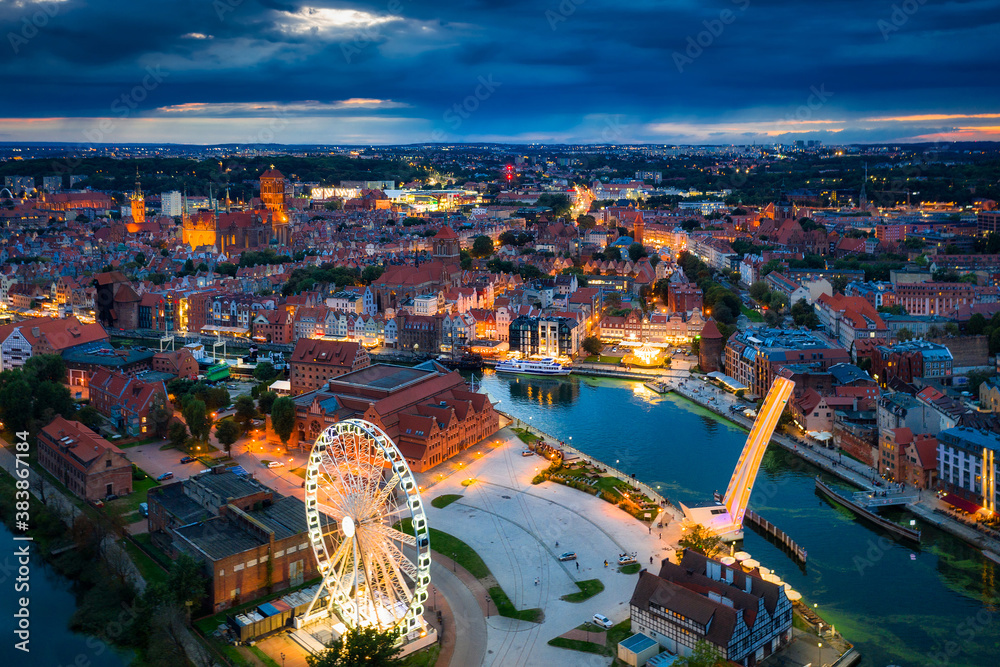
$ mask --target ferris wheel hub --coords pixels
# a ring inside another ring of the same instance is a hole
[[[350,538],[354,536],[355,532],[355,522],[349,515],[345,515],[342,520],[342,529],[345,537]]]

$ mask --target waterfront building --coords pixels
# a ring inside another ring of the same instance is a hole
[[[953,373],[953,355],[947,346],[922,340],[911,340],[890,345],[876,345],[872,354],[872,375],[882,388],[886,388],[893,379],[910,384],[916,377],[949,381]]]
[[[88,501],[100,500],[112,494],[124,495],[132,492],[132,465],[125,457],[123,451],[78,421],[71,421],[57,415],[53,421],[39,431],[37,439],[39,464],[78,497]]]
[[[722,655],[723,659],[749,667],[757,664],[787,644],[791,638],[792,606],[782,585],[763,580],[757,569],[747,573],[739,566],[729,566],[690,550],[685,550],[679,565],[663,560],[658,574],[642,570],[630,601],[632,629],[655,640],[668,651],[685,657],[691,655],[698,641],[710,642]]]
[[[102,341],[108,341],[108,334],[99,323],[83,324],[76,317],[60,318],[39,317],[0,326],[0,372],[21,367],[32,356],[46,354],[60,354]]]
[[[320,388],[331,378],[349,373],[370,366],[370,358],[366,350],[356,342],[320,340],[307,338],[298,339],[289,359],[291,390],[294,395]]]
[[[574,356],[580,348],[586,328],[575,318],[552,315],[546,316],[518,316],[509,325],[509,349],[527,356],[537,355],[552,356]]]
[[[725,373],[750,388],[750,393],[760,396],[765,395],[782,366],[791,364],[808,365],[820,370],[826,370],[832,366],[850,361],[848,352],[828,338],[817,332],[794,329],[778,329],[766,327],[756,327],[737,332],[730,337],[725,347]]]
[[[995,481],[1000,474],[997,469],[1000,449],[1000,434],[981,429],[960,426],[941,431],[937,436],[938,444],[937,453],[939,486],[945,490],[992,511],[996,511],[997,503],[997,495]]]
[[[932,488],[937,476],[937,456],[938,440],[929,433],[916,434],[909,428],[903,427],[895,429],[887,429],[881,433],[879,441],[878,472],[893,481],[904,482],[918,488]]]
[[[396,443],[413,471],[422,472],[442,462],[495,433],[499,428],[499,416],[487,395],[469,390],[461,375],[434,362],[427,362],[411,368],[384,364],[378,364],[332,379],[321,389],[294,397],[296,405],[296,422],[288,446],[292,448],[308,448],[326,427],[343,419],[362,418],[382,428]],[[268,420],[267,436],[272,443],[278,440]]]
[[[303,502],[295,497],[283,497],[250,477],[237,475],[221,466],[203,474],[191,476],[186,480],[150,489],[148,494],[149,534],[154,544],[174,559],[185,553],[202,565],[209,580],[209,603],[214,611],[220,611],[277,590],[299,585],[317,576],[316,561],[310,548]]]

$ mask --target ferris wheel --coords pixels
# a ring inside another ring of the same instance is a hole
[[[428,525],[417,485],[403,456],[389,437],[374,424],[360,419],[348,419],[330,426],[319,435],[312,449],[306,471],[304,500],[309,536],[322,580],[321,587],[306,613],[307,617],[322,595],[328,593],[325,604],[346,626],[353,628],[374,626],[384,630],[397,629],[404,635],[419,629],[430,578],[430,546]]]

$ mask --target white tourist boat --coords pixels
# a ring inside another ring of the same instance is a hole
[[[537,375],[567,375],[571,373],[571,368],[560,363],[552,358],[545,358],[543,359],[517,359],[505,360],[498,363],[495,369],[497,373],[511,373]]]

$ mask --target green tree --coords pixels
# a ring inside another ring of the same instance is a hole
[[[756,301],[760,303],[767,303],[770,294],[770,290],[766,282],[762,281],[756,281],[749,286],[749,295]]]
[[[629,256],[632,261],[635,262],[644,257],[648,256],[647,251],[641,243],[635,242],[629,245],[628,252]]]
[[[966,333],[970,335],[980,335],[985,331],[987,324],[986,318],[980,313],[974,313],[966,324]]]
[[[283,445],[287,448],[287,443],[293,431],[295,423],[296,411],[294,401],[289,397],[285,396],[276,399],[271,408],[271,421],[273,430],[281,440]]]
[[[710,557],[714,557],[722,548],[722,542],[720,537],[712,533],[706,528],[700,524],[696,524],[686,531],[682,536],[678,543],[682,547],[687,548]]]
[[[41,426],[47,425],[56,414],[69,418],[75,415],[75,406],[67,386],[57,381],[49,380],[34,384],[33,392],[34,396],[34,416]]]
[[[207,440],[208,435],[211,423],[208,417],[206,404],[197,398],[193,398],[185,404],[182,413],[192,436],[203,442]]]
[[[720,651],[712,644],[703,640],[698,640],[690,656],[677,659],[673,664],[678,667],[725,667],[730,663],[724,659]]]
[[[552,209],[554,217],[565,217],[571,210],[572,202],[569,196],[563,193],[545,193],[538,198],[535,205],[539,207],[548,207]]]
[[[29,358],[25,363],[23,367],[23,371],[27,380],[33,383],[37,382],[50,381],[62,383],[67,381],[67,370],[64,362],[61,356],[57,355],[37,355]]]
[[[253,419],[257,417],[257,411],[256,406],[253,400],[249,395],[241,394],[236,399],[234,404],[235,410],[235,418],[241,425],[244,430],[249,429]]]
[[[471,253],[473,257],[482,258],[492,255],[494,251],[494,247],[492,239],[488,236],[484,235],[480,235],[475,238],[473,244]]]
[[[399,636],[397,631],[386,632],[374,627],[351,628],[338,639],[330,643],[326,649],[315,655],[307,655],[306,660],[309,667],[394,667],[404,664],[399,657],[402,649],[396,645]]]
[[[147,256],[142,252],[140,252],[135,255],[134,261],[139,267],[143,267],[147,262]]]
[[[168,438],[172,446],[178,449],[182,449],[188,437],[188,431],[187,426],[182,422],[176,421],[171,423],[168,429]]]
[[[691,340],[690,347],[692,355],[699,356],[700,352],[700,338],[695,338]]]
[[[95,408],[89,405],[86,405],[80,409],[76,416],[77,420],[93,430],[97,431],[102,421],[100,414]]]
[[[588,336],[583,339],[582,344],[582,349],[590,355],[599,355],[603,348],[603,345],[598,337],[594,336]]]
[[[908,327],[903,327],[898,329],[896,333],[896,337],[898,341],[903,342],[910,340],[914,338],[914,334]]]
[[[208,581],[204,573],[203,565],[186,554],[181,554],[171,565],[167,578],[167,588],[175,602],[190,609],[197,610],[206,597]],[[190,622],[190,610],[187,617]]]
[[[270,384],[278,375],[278,373],[271,362],[267,361],[260,361],[253,370],[253,376],[256,381],[263,384]]]
[[[266,391],[259,394],[257,403],[259,412],[264,415],[269,415],[273,405],[278,396],[275,392],[270,391]]]
[[[583,214],[577,217],[577,224],[580,231],[584,233],[595,228],[597,223],[594,216]]]
[[[223,386],[216,386],[209,388],[203,399],[208,409],[214,411],[225,408],[231,403],[231,398],[227,388]]]
[[[5,426],[12,431],[27,431],[31,423],[33,412],[33,400],[31,387],[20,371],[6,371],[0,375],[0,408]]]
[[[216,426],[216,436],[219,443],[223,445],[228,455],[231,453],[232,446],[242,434],[242,430],[237,422],[231,419],[225,419],[218,422]]]
[[[618,309],[621,305],[621,298],[619,292],[610,292],[605,295],[603,299],[603,303],[606,309]]]
[[[820,324],[819,319],[815,312],[813,307],[808,304],[804,299],[799,299],[791,308],[791,314],[796,325],[803,326],[812,329],[817,328]]]
[[[166,398],[161,394],[156,394],[153,399],[153,403],[148,415],[154,435],[158,438],[162,438],[166,437],[169,424],[174,412],[166,406]]]

